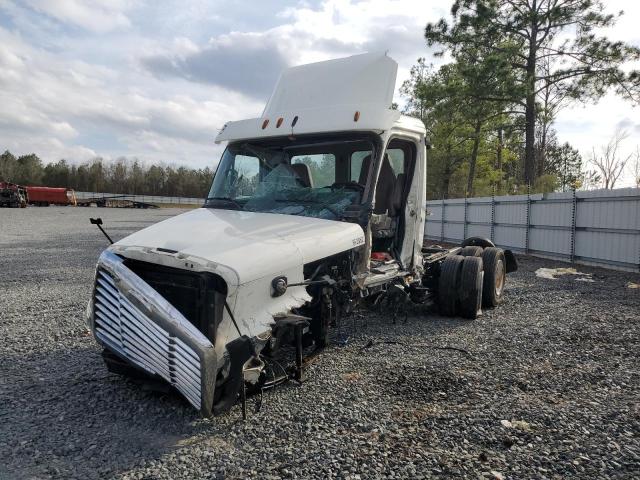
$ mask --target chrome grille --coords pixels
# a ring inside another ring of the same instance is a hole
[[[100,268],[96,281],[94,312],[96,337],[114,351],[144,370],[162,377],[182,393],[195,408],[201,409],[201,375],[200,360],[194,350],[178,338],[168,333],[137,308],[119,292],[110,274]]]

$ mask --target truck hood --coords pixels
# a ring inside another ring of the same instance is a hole
[[[217,272],[221,268],[234,272],[235,280],[221,273],[227,282],[238,285],[281,272],[345,251],[364,244],[364,234],[362,228],[356,224],[300,216],[204,208],[200,208],[161,222],[139,231],[115,243],[110,249],[125,256],[157,263],[168,263],[157,259],[170,257],[181,261],[178,265],[189,267],[189,262],[194,262],[201,268]]]

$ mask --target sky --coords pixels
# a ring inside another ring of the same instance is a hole
[[[7,149],[18,155],[35,152],[47,163],[63,158],[76,163],[99,156],[108,159],[124,156],[141,160],[194,167],[215,166],[223,148],[213,142],[218,130],[228,121],[259,116],[282,69],[290,66],[367,52],[385,51],[399,63],[397,90],[419,56],[430,62],[440,62],[426,45],[422,34],[426,23],[448,15],[450,0],[365,0],[287,1],[265,0],[246,2],[217,0],[0,0],[0,151]],[[623,148],[630,153],[640,142],[640,109],[609,94],[599,104],[589,106],[573,105],[560,113],[556,125],[560,142],[568,141],[586,155],[607,142],[617,128],[623,128],[630,133]],[[640,46],[640,1],[606,0],[605,5],[613,12],[624,9],[625,14],[607,36]],[[396,102],[404,102],[396,91]]]

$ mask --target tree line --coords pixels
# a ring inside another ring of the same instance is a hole
[[[45,165],[37,155],[31,154],[17,157],[6,150],[0,157],[0,179],[27,186],[43,186],[72,188],[77,191],[102,192],[121,194],[154,195],[204,198],[208,192],[214,172],[208,167],[201,169],[160,165],[155,164],[147,166],[135,159],[120,158],[113,161],[107,161],[97,158],[78,165],[71,164],[64,159]]]
[[[600,34],[603,28],[614,27],[618,15],[606,14],[603,2],[596,0],[454,0],[449,17],[427,25],[424,34],[427,45],[436,49],[436,56],[444,56],[451,61],[436,69],[420,59],[400,91],[406,99],[406,112],[423,119],[433,146],[429,156],[428,197],[435,198],[550,191],[601,186],[612,189],[626,159],[616,158],[617,150],[608,146],[584,160],[575,147],[558,140],[553,124],[562,108],[577,102],[595,102],[610,90],[637,104],[640,97],[640,71],[627,69],[625,63],[640,59],[640,49],[622,42],[612,41]]]

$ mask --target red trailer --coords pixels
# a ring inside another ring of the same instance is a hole
[[[75,193],[72,189],[33,186],[26,187],[28,195],[29,203],[33,205],[43,206],[56,205],[71,205],[76,206],[77,204]]]

